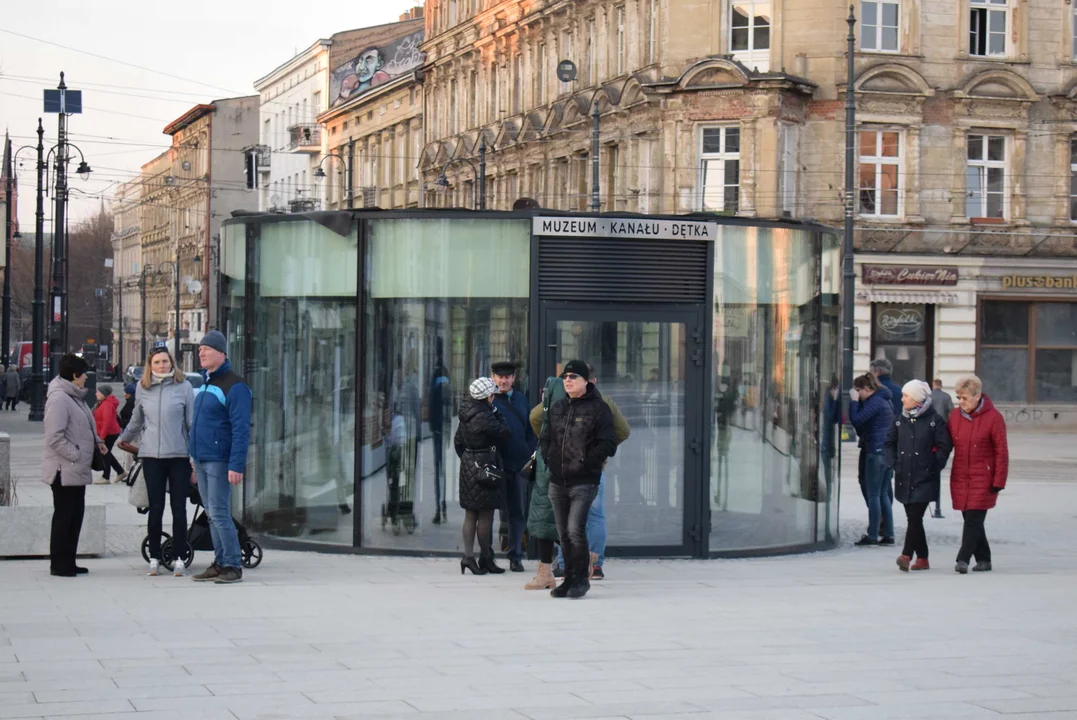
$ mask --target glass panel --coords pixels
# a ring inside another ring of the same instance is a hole
[[[600,391],[615,401],[631,427],[631,437],[608,462],[603,476],[609,545],[680,546],[684,543],[685,366],[687,329],[684,323],[572,321],[557,322],[557,355],[558,371],[562,363],[578,357],[595,366]]]
[[[898,190],[884,190],[880,191],[880,210],[878,214],[888,216],[895,216],[899,214],[898,203]]]
[[[983,136],[975,135],[970,135],[968,138],[967,153],[967,158],[971,160],[983,160]]]
[[[1001,55],[1005,54],[1005,32],[997,33],[992,32],[989,37],[989,55]]]
[[[882,165],[880,168],[881,172],[880,177],[880,201],[881,203],[880,214],[885,215],[898,215],[898,168],[894,165]]]
[[[926,305],[883,305],[876,305],[876,316],[874,326],[875,344],[888,344],[893,343],[904,344],[921,343],[925,341],[927,335],[926,320]]]
[[[1047,403],[1051,402],[1072,403],[1077,402],[1077,350],[1041,350],[1036,350],[1035,387],[1035,398],[1037,403]]]
[[[876,346],[875,359],[887,359],[893,364],[892,378],[899,386],[913,379],[926,380],[927,352],[925,345],[894,345]]]
[[[1071,139],[1071,165],[1077,165],[1077,139]],[[1077,10],[1075,10],[1075,19],[1077,19]],[[1074,44],[1077,45],[1077,43]]]
[[[899,24],[899,5],[895,3],[885,3],[883,6],[883,18],[882,25],[896,28]]]
[[[827,233],[822,236],[821,310],[820,337],[820,452],[821,480],[825,485],[825,492],[820,495],[817,511],[816,541],[834,541],[838,535],[839,492],[840,486],[840,427],[842,418],[840,385],[841,357],[840,328],[841,308],[838,290],[840,283],[840,239],[836,234]]]
[[[730,213],[734,213],[738,211],[739,205],[739,188],[735,186],[724,188],[724,211]]]
[[[861,28],[861,48],[865,50],[876,50],[876,42],[878,7],[877,2],[861,2],[861,15],[862,19]]]
[[[818,292],[820,267],[814,253],[811,234],[792,231],[726,227],[715,249],[714,385],[711,460],[711,549],[715,551],[785,546],[810,542],[815,538],[816,502],[826,497],[826,483],[819,478]]]
[[[859,131],[859,152],[861,157],[875,157],[878,151],[877,142],[878,144],[878,133],[875,131]]]
[[[989,193],[1002,193],[1004,189],[1004,170],[1001,168],[987,168],[987,189]]]
[[[1071,189],[1070,208],[1069,219],[1077,221],[1077,170],[1071,174]]]
[[[1005,161],[1005,137],[992,136],[987,139],[988,149],[988,160],[993,161]]]
[[[979,352],[978,372],[983,382],[984,392],[990,396],[994,402],[1027,402],[1028,350],[1022,349],[981,348]]]
[[[878,2],[861,2],[862,14],[862,22],[864,26],[874,26],[878,24]]]
[[[743,6],[735,5],[732,9],[732,16],[731,27],[736,28],[747,28],[750,24],[750,20],[749,9]]]
[[[1071,303],[1044,303],[1035,305],[1036,319],[1036,343],[1038,347],[1051,346],[1077,346],[1077,304]]]
[[[702,141],[703,145],[702,152],[709,154],[716,154],[721,152],[721,138],[722,128],[704,128],[702,131]]]
[[[761,26],[758,24],[760,19],[757,17],[757,24],[754,29],[753,36],[754,50],[760,50],[769,49],[770,31],[769,26]]]
[[[357,310],[357,235],[353,225],[343,228],[343,234],[306,220],[263,223],[256,249],[258,283],[255,310],[256,331],[253,352],[256,371],[251,378],[254,397],[252,446],[258,459],[258,470],[244,486],[252,526],[269,534],[343,545],[353,544],[352,514],[354,482],[355,394]]]
[[[732,128],[725,128],[725,148],[724,152],[728,154],[734,153],[738,153],[740,148],[740,133],[739,128],[730,127]]]
[[[725,162],[724,175],[724,181],[726,185],[737,185],[739,176],[739,160],[728,160]]]
[[[749,49],[749,30],[746,28],[738,28],[734,27],[731,32],[731,47],[733,51],[745,51]]]
[[[365,405],[362,418],[362,542],[365,547],[459,551],[461,512],[458,502],[458,461],[452,447],[459,401],[474,378],[489,375],[492,361],[509,360],[517,362],[517,390],[526,393],[529,385],[528,353],[530,228],[525,220],[380,220],[371,222],[364,293]],[[445,512],[444,522],[435,524],[430,521],[440,508]]]
[[[1024,345],[1028,344],[1029,328],[1029,302],[986,301],[981,305],[980,332],[980,343],[988,345]]]
[[[875,197],[876,181],[876,166],[873,164],[861,164],[859,168],[860,202],[860,212],[866,214],[875,214],[877,210]]]
[[[898,29],[895,27],[884,27],[882,30],[881,49],[885,50],[896,51],[898,48]]]
[[[982,168],[978,167],[968,167],[966,174],[966,188],[967,192],[966,203],[966,216],[970,218],[981,217],[984,212],[983,201],[983,177]]]
[[[702,165],[702,210],[707,211],[721,211],[724,207],[724,186],[722,182],[723,175],[722,160],[703,160]]]
[[[898,157],[899,153],[900,139],[900,134],[897,132],[883,132],[881,135],[881,155],[885,157]]]
[[[1005,33],[1006,16],[1005,12],[993,11],[988,13],[989,30],[992,34],[997,33]]]
[[[1000,193],[988,193],[987,199],[986,217],[993,218],[1004,218],[1004,196]]]

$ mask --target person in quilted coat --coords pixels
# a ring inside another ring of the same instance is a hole
[[[949,429],[953,442],[954,450],[950,486],[954,509],[962,512],[964,523],[961,546],[957,554],[956,572],[963,574],[968,573],[970,560],[975,558],[976,564],[972,569],[978,572],[991,571],[991,552],[984,527],[987,511],[995,507],[998,494],[1006,485],[1009,461],[1005,420],[988,397],[982,393],[982,381],[973,374],[960,378],[955,387],[959,407],[953,410],[949,419]]]
[[[502,506],[502,483],[487,484],[480,481],[482,466],[492,461],[503,470],[502,449],[512,433],[509,426],[493,404],[493,397],[497,391],[497,385],[489,378],[482,377],[472,382],[469,389],[470,398],[463,399],[458,415],[459,423],[454,439],[455,450],[461,460],[459,481],[460,505],[465,511],[463,530],[464,553],[460,563],[462,575],[467,569],[477,575],[505,572],[494,562],[491,544],[491,533],[494,511]],[[472,553],[477,534],[481,553],[478,563]]]

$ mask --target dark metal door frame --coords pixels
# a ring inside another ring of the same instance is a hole
[[[534,366],[540,370],[531,388],[540,391],[544,378],[553,375],[556,369],[557,342],[556,333],[557,322],[567,320],[614,322],[645,322],[684,323],[687,334],[687,355],[685,359],[685,379],[684,432],[683,541],[681,546],[615,546],[607,548],[607,556],[660,557],[680,556],[707,557],[709,533],[709,512],[707,475],[709,462],[706,388],[708,368],[706,306],[697,304],[644,305],[541,301],[537,321],[540,343],[532,348]]]

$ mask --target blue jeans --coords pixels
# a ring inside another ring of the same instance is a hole
[[[602,567],[604,562],[607,539],[607,527],[604,509],[604,473],[602,474],[597,496],[590,507],[586,524],[586,530],[590,552],[598,553],[597,567]],[[561,546],[557,544],[555,566],[563,568],[564,562]]]
[[[877,541],[880,525],[880,513],[883,526],[883,536],[888,537],[894,537],[894,530],[890,482],[890,471],[881,453],[868,453],[866,459],[866,482],[867,504],[869,513],[868,536]]]
[[[211,537],[214,548],[214,561],[219,568],[241,568],[241,553],[237,530],[231,515],[231,486],[228,481],[228,464],[224,462],[204,462],[194,461],[198,487],[204,506],[209,518]]]

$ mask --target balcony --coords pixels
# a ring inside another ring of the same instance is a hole
[[[270,172],[271,168],[271,162],[272,154],[269,146],[263,145],[254,146],[256,165],[258,172]]]
[[[320,209],[320,200],[316,199],[299,199],[289,201],[288,208],[290,213],[297,213],[312,212]]]
[[[288,128],[289,138],[288,150],[302,152],[320,152],[321,148],[321,127],[313,123],[295,124]]]

